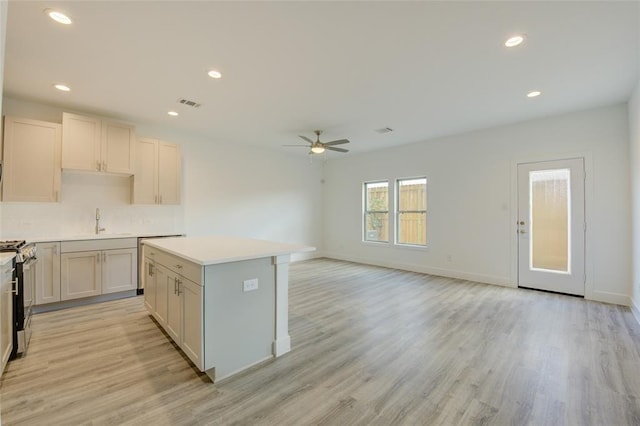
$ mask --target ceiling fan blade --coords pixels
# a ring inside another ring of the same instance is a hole
[[[334,147],[328,146],[326,146],[325,149],[328,150],[340,152],[349,152],[349,150],[341,148]]]
[[[283,145],[281,146],[288,147],[298,147],[309,148],[309,146],[305,145]]]
[[[326,146],[332,146],[337,145],[350,143],[350,141],[346,139],[343,139],[339,140],[335,140],[330,142],[322,143]]]
[[[312,144],[314,143],[314,141],[305,136],[301,135],[298,135],[299,137],[308,142]]]

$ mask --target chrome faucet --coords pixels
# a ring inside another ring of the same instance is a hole
[[[100,223],[99,225],[100,217],[100,212],[99,208],[96,208],[96,213],[95,217],[96,221],[95,230],[95,234],[98,235],[101,231],[105,231],[105,228],[100,228]]]

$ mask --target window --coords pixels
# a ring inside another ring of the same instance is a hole
[[[389,212],[388,209],[389,202],[388,193],[388,181],[381,182],[370,182],[364,184],[364,241],[389,242],[388,221]]]
[[[426,218],[427,203],[426,196],[426,176],[421,178],[397,179],[396,196],[396,240],[397,244],[401,244],[425,246],[427,233]]]

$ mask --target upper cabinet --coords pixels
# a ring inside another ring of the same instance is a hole
[[[7,116],[4,123],[3,197],[3,201],[36,202],[58,202],[61,180],[61,136],[62,132],[60,124],[39,121]]]
[[[180,184],[181,162],[180,149],[178,145],[154,139],[142,138],[137,143],[136,168],[133,179],[132,202],[136,204],[180,204]]]
[[[67,113],[63,113],[62,136],[62,169],[103,172],[133,175],[135,168],[135,154],[136,150],[135,137],[135,128],[130,125],[88,116]]]

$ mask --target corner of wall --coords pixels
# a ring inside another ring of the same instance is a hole
[[[632,270],[631,293],[630,307],[638,323],[640,323],[640,211],[640,77],[628,103],[629,125],[629,148],[631,189],[632,211],[632,253],[631,266]]]

